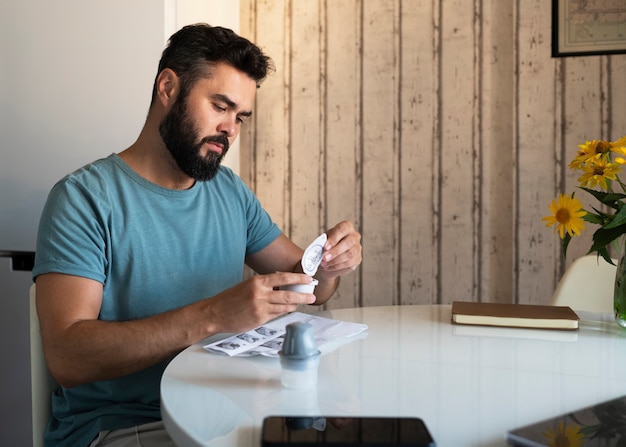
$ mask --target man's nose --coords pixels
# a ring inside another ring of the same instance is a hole
[[[217,129],[221,133],[225,134],[229,138],[236,136],[237,131],[238,127],[237,124],[236,117],[229,117],[224,118],[220,123]]]

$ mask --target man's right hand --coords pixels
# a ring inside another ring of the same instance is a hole
[[[312,281],[312,277],[299,273],[279,272],[270,274],[255,276],[203,302],[208,313],[206,320],[208,325],[206,329],[209,334],[218,333],[229,333],[244,332],[264,324],[268,321],[286,313],[295,311],[300,304],[311,304],[315,302],[315,295],[283,290],[277,290],[279,286],[295,284],[307,284]]]

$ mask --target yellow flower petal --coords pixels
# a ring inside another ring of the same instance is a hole
[[[585,223],[582,217],[588,213],[583,209],[582,204],[577,198],[571,197],[560,193],[558,200],[553,200],[549,206],[549,208],[552,214],[541,219],[546,222],[546,226],[556,226],[554,231],[559,233],[561,239],[565,238],[565,231],[571,236],[580,235],[585,228]]]
[[[580,427],[576,424],[568,424],[566,427],[564,421],[560,421],[556,427],[547,429],[542,435],[547,439],[549,447],[581,447],[584,439],[584,434],[580,432]]]
[[[608,185],[607,180],[616,180],[617,173],[621,170],[621,165],[618,163],[614,163],[603,159],[599,159],[585,165],[581,168],[584,173],[578,180],[582,187],[586,187],[593,188],[598,185],[604,190],[608,190]]]

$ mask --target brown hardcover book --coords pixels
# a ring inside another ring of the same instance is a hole
[[[473,302],[453,301],[452,306],[452,322],[456,324],[512,327],[546,329],[577,330],[579,326],[579,317],[570,307],[566,306],[536,305],[524,304]]]

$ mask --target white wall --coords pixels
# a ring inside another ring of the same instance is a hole
[[[37,224],[43,203],[50,188],[62,176],[90,161],[122,150],[134,141],[143,124],[149,103],[152,85],[161,51],[169,35],[185,24],[204,21],[238,30],[239,2],[228,0],[103,0],[86,2],[82,0],[22,0],[18,1],[0,0],[2,11],[0,15],[0,249],[34,250]],[[227,159],[227,166],[238,167],[238,151],[234,147]]]
[[[42,207],[49,189],[62,176],[90,161],[122,150],[134,141],[144,121],[150,97],[152,82],[164,40],[164,19],[163,6],[153,0],[85,2],[81,0],[60,0],[52,2],[37,0],[3,1],[3,13],[0,19],[0,28],[4,35],[0,42],[1,65],[0,99],[0,247],[7,249],[34,250],[37,224]]]
[[[49,190],[59,178],[89,162],[122,150],[135,141],[145,119],[160,54],[169,35],[185,24],[202,21],[239,30],[239,0],[54,0],[0,0],[0,178],[0,250],[34,250],[39,216]],[[28,291],[30,272],[12,272],[9,259],[0,259],[0,348],[3,354],[2,379],[0,383],[1,446],[27,446],[31,443],[29,358],[28,347]],[[229,153],[228,162],[231,167],[239,166],[237,150],[234,146]]]

